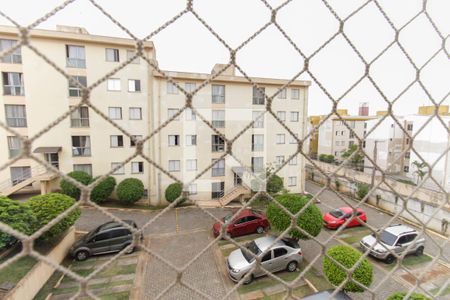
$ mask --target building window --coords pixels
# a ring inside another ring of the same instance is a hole
[[[108,114],[109,118],[113,119],[114,120],[121,120],[122,118],[122,108],[120,107],[109,107],[108,110]]]
[[[350,131],[349,134],[349,138],[355,138],[355,135],[353,131]]]
[[[294,134],[294,136],[290,135],[290,139],[289,143],[292,144],[296,144],[297,142],[296,138],[298,138],[298,134]]]
[[[179,146],[180,144],[180,142],[179,135],[169,135],[168,138],[168,142],[169,146]]]
[[[300,90],[298,88],[294,88],[292,89],[291,90],[291,99],[298,100],[300,99]]]
[[[140,92],[141,90],[141,84],[140,80],[133,79],[129,79],[128,82],[128,91],[131,92]]]
[[[121,80],[117,78],[109,78],[107,81],[107,90],[110,91],[120,91],[121,89]]]
[[[284,111],[277,111],[276,116],[277,114],[277,116],[281,121],[285,121],[286,119],[286,112]]]
[[[196,119],[196,115],[194,111],[192,109],[188,108],[185,111],[185,119],[188,121],[195,121]]]
[[[213,182],[211,188],[211,195],[212,199],[219,199],[224,196],[224,182]]]
[[[408,124],[407,126],[407,130],[410,131],[414,130],[413,129],[413,124]]]
[[[213,159],[212,162],[214,163],[212,167],[212,176],[215,177],[220,176],[224,176],[225,174],[225,159],[221,159],[217,160]]]
[[[190,93],[194,91],[196,88],[196,83],[190,83],[186,82],[185,84],[185,88],[186,92]]]
[[[91,154],[90,136],[72,136],[72,152],[73,156],[90,156]]]
[[[180,170],[180,160],[169,160],[169,169],[168,167],[169,172],[181,171]]]
[[[285,134],[277,134],[276,137],[276,143],[279,144],[285,144]]]
[[[4,95],[17,96],[23,96],[24,94],[23,74],[22,73],[12,72],[2,72],[3,84],[3,89]]]
[[[123,165],[122,166],[120,162],[112,162],[111,165],[111,170],[116,169],[114,168],[119,168],[111,174],[115,175],[121,175],[125,174],[125,169]]]
[[[66,45],[66,59],[67,67],[74,68],[86,68],[85,50],[84,46]]]
[[[290,112],[290,121],[293,122],[298,122],[299,120],[299,112]]]
[[[196,171],[197,169],[197,160],[195,159],[187,159],[186,162],[186,171]]]
[[[409,145],[410,141],[410,139],[408,138],[406,138],[406,144]],[[392,140],[392,139],[391,138],[391,140]]]
[[[71,79],[73,80],[69,80],[69,97],[81,97],[82,95],[82,91],[79,85],[86,87],[87,85],[87,80],[86,76],[71,76]]]
[[[197,184],[189,184],[188,187],[188,191],[189,195],[196,195],[197,193]]]
[[[177,109],[169,108],[168,111],[168,119],[172,119],[175,115],[179,113],[179,109]],[[175,120],[179,120],[179,115],[174,119]]]
[[[223,152],[225,148],[225,144],[223,139],[218,135],[212,135],[212,152]]]
[[[168,81],[167,84],[167,93],[170,94],[178,94],[179,92],[178,88],[177,87],[174,83]]]
[[[106,61],[111,62],[118,62],[120,61],[119,54],[119,49],[107,48],[106,47],[105,53]]]
[[[298,163],[298,156],[296,156],[292,157],[289,161],[289,165],[297,165]]]
[[[140,174],[144,173],[144,166],[143,162],[131,162],[131,173],[134,174]]]
[[[264,149],[264,135],[262,134],[253,134],[252,137],[252,151],[263,151]]]
[[[283,88],[278,94],[278,98],[281,99],[286,99],[287,95],[287,91],[286,88]]]
[[[263,87],[258,87],[260,88],[253,87],[253,104],[256,105],[264,105],[265,103],[265,88]]]
[[[225,126],[225,110],[213,110],[212,113],[212,123],[213,127],[218,128],[224,128]]]
[[[25,105],[5,105],[5,108],[6,122],[9,127],[27,127],[27,125],[26,110]]]
[[[212,85],[212,103],[221,104],[225,103],[225,85]]]
[[[70,119],[71,123],[71,127],[77,128],[80,127],[89,127],[89,111],[88,107],[78,107],[73,111],[71,112]]]
[[[264,169],[264,164],[263,157],[252,157],[251,160],[251,164],[252,172],[262,172]]]
[[[136,51],[132,50],[127,50],[127,60],[129,60],[133,58],[136,54]],[[139,64],[140,62],[140,57],[137,57],[130,63],[135,64]]]
[[[296,186],[297,184],[297,177],[293,176],[292,177],[288,177],[288,186]]]
[[[339,131],[336,131],[335,134],[335,136],[338,136],[339,135]]]
[[[408,159],[410,158],[410,152],[409,151],[405,153],[405,158]]]
[[[142,120],[142,109],[137,107],[130,107],[129,110],[129,119],[132,120]]]
[[[111,135],[110,138],[110,147],[114,148],[123,147],[123,136],[121,135]]]
[[[409,166],[404,166],[404,172],[407,173],[409,172]]]
[[[19,137],[15,136],[8,136],[7,138],[8,142],[9,156],[9,158],[12,158],[20,154],[22,147],[22,141]]]
[[[13,185],[15,185],[29,178],[31,178],[31,169],[29,166],[26,166],[22,167],[10,167],[11,177],[11,181]]]
[[[193,146],[197,145],[197,135],[186,135],[186,146]]]
[[[354,141],[349,141],[349,147],[350,147],[354,145]]]
[[[130,139],[130,147],[135,147],[138,141],[143,139],[141,138],[144,136],[140,135],[132,135]]]
[[[76,171],[81,171],[86,173],[92,176],[92,165],[90,164],[74,164],[73,166],[73,170]]]
[[[284,163],[285,159],[286,158],[282,155],[280,156],[276,156],[275,163],[278,166],[282,165]]]
[[[252,114],[252,120],[254,121],[253,126],[253,128],[264,128],[264,115],[263,117],[264,112],[262,111],[253,111]]]
[[[10,54],[6,55],[5,55],[1,58],[1,62],[4,63],[9,63],[20,64],[22,63],[21,48],[19,47]],[[16,45],[17,41],[15,40],[4,39],[0,39],[0,52],[5,51],[11,48]]]

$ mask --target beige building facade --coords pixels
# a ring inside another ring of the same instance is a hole
[[[31,44],[63,71],[83,85],[90,86],[114,70],[119,69],[92,90],[89,99],[96,109],[83,105],[35,140],[31,150],[36,156],[46,160],[64,173],[79,169],[98,177],[118,167],[113,175],[119,182],[130,176],[143,181],[149,203],[158,204],[164,202],[164,190],[174,180],[140,156],[135,157],[135,141],[148,135],[185,107],[186,96],[157,72],[142,58],[137,58],[122,68],[122,64],[135,55],[135,44],[133,40],[90,35],[83,28],[59,27],[57,31],[33,30],[30,37]],[[172,176],[190,184],[185,187],[193,200],[220,199],[238,186],[248,187],[254,172],[259,173],[268,165],[277,166],[288,160],[297,150],[296,140],[267,112],[233,142],[233,154],[223,157],[226,147],[219,134],[231,139],[236,136],[253,120],[265,111],[267,100],[243,77],[235,75],[234,68],[230,67],[211,82],[197,91],[192,100],[197,115],[188,108],[144,144],[143,154],[167,171]],[[55,120],[81,101],[81,90],[28,47],[23,47],[3,58],[0,64],[3,91],[0,97],[0,121],[24,136],[33,137]],[[272,109],[279,119],[300,139],[306,134],[308,82],[295,80],[273,100]],[[25,179],[39,175],[46,170],[30,159],[19,159],[0,171],[0,190],[19,183]],[[304,161],[300,155],[292,158],[279,173],[286,188],[293,192],[304,192]],[[21,141],[11,132],[3,130],[0,139],[0,160],[3,164],[20,153]],[[163,71],[188,92],[196,90],[211,74],[186,73]],[[251,78],[268,96],[276,93],[287,81],[277,79]],[[16,28],[3,26],[0,29],[0,53],[11,47],[18,38]],[[154,45],[147,41],[144,45],[144,58],[156,62]],[[223,65],[216,65],[212,72],[217,72]],[[115,124],[106,120],[101,114],[109,117]],[[129,159],[128,163],[119,168],[120,163]],[[203,173],[212,163],[214,168]],[[208,121],[212,128],[203,122],[202,118]],[[33,182],[34,187],[38,187],[39,182]]]

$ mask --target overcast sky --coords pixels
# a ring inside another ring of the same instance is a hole
[[[197,20],[188,13],[153,38],[160,67],[169,70],[209,73],[215,63],[227,63],[229,55],[225,47]],[[260,0],[194,0],[194,9],[233,49],[239,45],[260,28],[270,19],[270,12]],[[238,53],[237,62],[249,76],[284,78],[289,80],[303,68],[303,59],[272,24]],[[305,54],[310,55],[338,30],[339,23],[320,0],[293,0],[278,13],[278,23]],[[310,69],[332,96],[338,98],[364,74],[366,68],[342,36],[338,36],[310,61]],[[97,0],[99,4],[139,38],[144,37],[184,9],[186,0],[126,0]],[[344,30],[366,60],[371,61],[394,40],[394,32],[372,2],[347,21]],[[85,27],[91,34],[126,37],[126,33],[110,21],[87,0],[77,0],[38,27],[54,30],[57,24]],[[370,73],[387,97],[392,101],[415,77],[415,71],[396,44],[373,64]],[[400,32],[400,41],[412,59],[421,67],[442,45],[442,41],[423,14]],[[449,93],[450,59],[442,50],[423,70],[421,79],[435,100],[439,101]],[[0,9],[22,25],[28,25],[64,1],[50,0],[16,0],[3,2]],[[346,108],[356,114],[360,102],[369,102],[371,112],[386,109],[387,105],[368,79],[364,80],[342,99],[339,108]],[[422,0],[379,0],[395,27],[400,28],[422,8]],[[416,113],[418,105],[430,104],[428,97],[416,83],[411,89],[400,98],[394,106],[395,114]],[[444,37],[450,35],[450,0],[429,0],[427,9]],[[331,103],[314,81],[310,87],[309,114],[325,114],[330,111]],[[328,0],[330,4],[341,18],[345,17],[366,1],[360,0]],[[268,1],[271,5],[276,6],[283,2],[278,0]],[[0,17],[0,24],[11,25],[8,21]],[[445,46],[450,52],[450,38]],[[306,74],[297,79],[310,79]]]

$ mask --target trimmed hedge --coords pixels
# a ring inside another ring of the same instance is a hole
[[[181,184],[177,182],[175,183],[173,183],[168,186],[165,191],[165,197],[167,201],[171,203],[173,202],[181,196],[183,188],[182,184]],[[184,197],[176,204],[178,205],[184,202],[186,200]]]
[[[141,180],[134,178],[127,178],[120,182],[118,186],[117,185],[116,193],[119,200],[125,204],[130,205],[139,200],[143,197],[144,193],[144,186]]]
[[[96,186],[94,188],[91,193],[91,200],[96,203],[101,203],[107,200],[110,196],[114,190],[116,185],[116,181],[114,177],[110,176],[108,176]],[[92,180],[94,182],[100,176],[96,177]]]
[[[4,223],[8,225],[14,229],[18,231],[28,235],[33,233],[33,229],[36,225],[36,219],[33,214],[31,210],[28,206],[23,203],[10,199],[6,197],[0,196],[0,222]],[[16,238],[4,232],[0,231],[0,249],[1,249],[12,244],[16,241]]]
[[[319,234],[323,226],[322,215],[318,207],[312,203],[305,210],[297,219],[297,225],[314,237]],[[270,223],[271,227],[279,231],[285,231],[291,224],[291,218],[275,203],[271,202],[268,207],[267,212],[267,217]],[[289,211],[294,214],[301,210],[312,197],[290,194],[285,194],[276,197],[275,200]],[[290,234],[293,238],[300,239],[308,239],[308,236],[296,229],[290,230]]]
[[[349,246],[339,245],[330,248],[326,253],[347,268],[352,268],[361,256],[361,253]],[[323,256],[323,267],[324,273],[331,284],[337,286],[347,279],[347,272],[326,256]],[[353,273],[352,279],[367,287],[371,285],[373,278],[373,267],[365,257]],[[349,280],[345,285],[343,289],[349,292],[364,292],[363,288]]]
[[[77,200],[80,198],[81,190],[74,185],[68,181],[63,179],[60,184],[61,191],[62,193],[71,197]],[[85,185],[89,185],[92,181],[92,176],[82,171],[73,171],[69,173],[66,175]]]
[[[270,194],[276,194],[280,192],[283,188],[283,179],[279,176],[275,174],[269,174],[266,176],[271,176],[268,181],[266,187],[267,192]]]
[[[34,196],[25,204],[29,207],[33,214],[36,218],[37,224],[34,229],[36,231],[47,224],[58,216],[76,203],[75,199],[63,194],[55,193],[50,193],[50,194]],[[44,233],[39,239],[42,240],[47,241],[62,234],[64,232],[71,226],[74,224],[81,214],[81,210],[77,208],[67,216]]]
[[[392,294],[386,299],[389,300],[401,300],[406,299],[405,297],[407,293],[408,292],[397,292]],[[425,296],[425,295],[417,293],[410,294],[412,295],[407,298],[410,300],[431,300],[431,298]]]
[[[370,187],[368,184],[362,183],[358,183],[357,186],[357,190],[356,194],[358,199],[362,199],[368,194]]]

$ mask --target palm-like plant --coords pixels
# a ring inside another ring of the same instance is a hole
[[[421,182],[422,181],[424,177],[428,172],[424,171],[423,169],[427,167],[427,164],[424,162],[420,162],[416,160],[411,164],[413,164],[416,170],[413,173],[417,175],[417,185],[419,182],[419,178]]]

